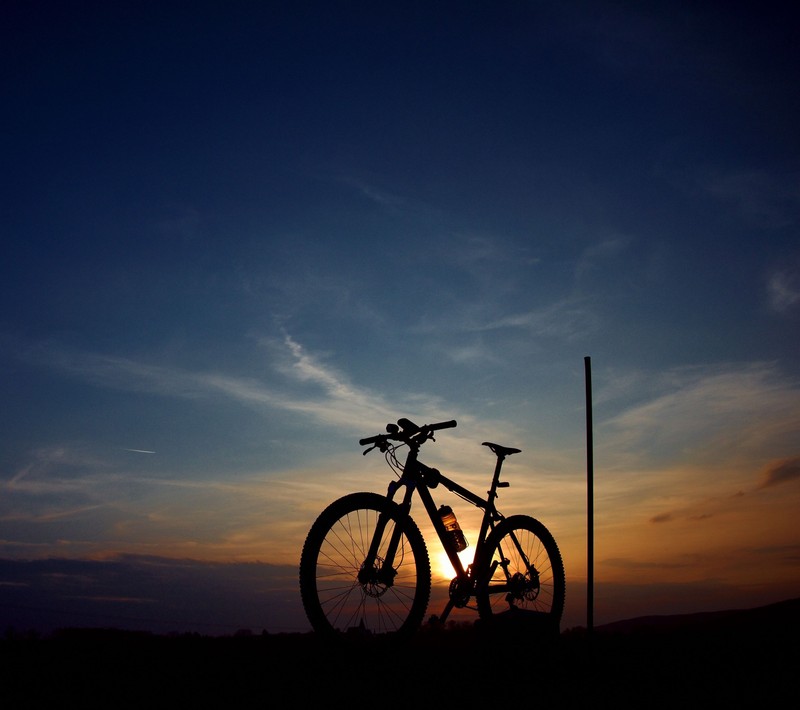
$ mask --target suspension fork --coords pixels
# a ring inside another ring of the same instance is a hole
[[[361,584],[365,584],[371,581],[377,581],[389,587],[393,585],[393,581],[396,574],[394,567],[394,559],[397,552],[404,527],[404,522],[409,514],[414,487],[412,483],[405,481],[401,480],[390,482],[386,497],[388,501],[392,501],[396,492],[403,484],[407,487],[402,501],[399,505],[400,512],[385,551],[385,556],[381,561],[380,568],[378,568],[378,552],[387,525],[392,518],[391,511],[387,510],[381,512],[378,517],[370,545],[366,557],[358,574],[358,579]]]

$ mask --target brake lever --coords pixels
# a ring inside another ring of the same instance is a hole
[[[422,442],[430,440],[435,442],[436,441],[433,435],[433,432],[426,429],[424,435],[421,440]]]
[[[367,455],[371,451],[377,447],[383,454],[387,451],[389,447],[389,443],[384,440],[380,440],[372,445],[371,447],[363,451],[361,455]]]

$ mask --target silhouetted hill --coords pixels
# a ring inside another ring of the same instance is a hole
[[[677,615],[662,615],[640,617],[606,624],[595,628],[599,633],[628,633],[643,634],[650,633],[659,634],[689,632],[700,633],[739,633],[771,634],[791,631],[793,636],[800,623],[800,598],[751,609],[740,609]]]
[[[761,707],[793,689],[798,657],[794,646],[800,612],[800,598],[758,608],[701,614],[644,617],[596,627],[591,634],[581,628],[548,635],[538,628],[488,629],[478,624],[422,632],[401,647],[372,640],[348,647],[330,646],[312,634],[240,634],[228,637],[207,637],[194,634],[167,636],[107,629],[65,629],[45,639],[10,635],[0,642],[0,701],[5,708],[41,707],[43,703],[87,707],[114,707],[144,702],[151,708],[199,702],[265,704],[279,701],[292,706],[375,703],[391,708],[442,702],[470,707],[479,702],[556,707],[556,703],[591,702],[602,707],[700,707],[711,702],[737,708],[756,700]]]

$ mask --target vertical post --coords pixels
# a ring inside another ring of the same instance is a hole
[[[586,395],[586,426],[587,448],[587,633],[591,639],[593,632],[593,585],[594,563],[594,535],[593,476],[593,438],[592,405],[591,358],[587,355],[584,359],[585,365]]]

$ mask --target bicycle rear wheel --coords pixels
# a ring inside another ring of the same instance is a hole
[[[498,620],[502,617],[514,621],[527,619],[557,629],[563,613],[565,600],[565,578],[563,562],[556,542],[544,525],[530,516],[519,515],[506,518],[490,533],[480,560],[476,563],[476,599],[481,620]]]
[[[414,632],[421,624],[429,601],[431,585],[431,569],[426,545],[418,527],[408,515],[402,516],[399,506],[383,496],[372,493],[354,493],[333,502],[319,516],[308,533],[302,552],[299,575],[302,603],[313,629],[322,635],[376,636],[405,635]],[[388,513],[389,519],[379,544],[377,558],[369,570],[363,567],[374,534],[379,515],[384,512]],[[391,535],[399,525],[401,529],[399,544],[390,570],[385,569],[385,556]]]

